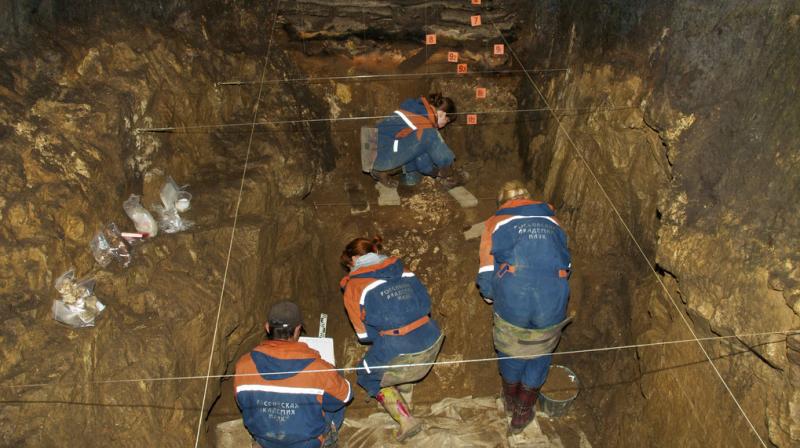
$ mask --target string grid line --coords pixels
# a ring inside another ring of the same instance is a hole
[[[16,389],[40,387],[74,387],[110,384],[200,380],[209,378],[224,379],[237,377],[270,376],[330,372],[357,372],[367,369],[364,367],[344,367],[326,369],[282,371],[263,373],[178,376],[119,379],[64,383],[53,382],[49,383],[35,383],[11,385],[6,384],[0,385],[0,389]],[[648,348],[689,343],[699,341],[722,341],[730,339],[739,339],[751,337],[777,335],[789,335],[800,334],[800,330],[796,329],[709,337],[622,345],[554,352],[549,355],[557,356],[576,355],[590,353],[596,353],[643,348]],[[370,370],[387,370],[421,366],[450,366],[462,364],[471,364],[512,359],[534,359],[545,355],[534,355],[530,356],[511,356],[464,359],[445,361],[436,361],[424,363],[413,363],[389,365],[370,366]],[[766,342],[763,344],[770,344],[784,342],[786,338],[779,340]]]
[[[197,428],[195,444],[195,448],[198,448],[205,412],[204,408],[207,397],[209,381],[212,368],[221,313],[235,235],[238,218],[252,145],[255,128],[253,124],[250,134],[245,158],[237,201],[235,209],[234,217],[226,260],[215,323],[204,388]],[[261,78],[263,79],[267,71],[273,38],[273,34],[278,15],[280,0],[276,0],[275,11],[269,36],[268,46],[263,67],[261,73]],[[263,89],[263,84],[259,90],[254,106],[253,117],[253,123],[257,118],[261,96]]]
[[[349,121],[374,120],[395,117],[397,115],[373,115],[370,116],[333,117],[289,120],[257,121],[250,122],[197,125],[162,127],[142,128],[135,129],[135,133],[168,133],[178,131],[239,127],[246,127],[291,124]],[[531,109],[523,109],[475,111],[454,113],[451,115],[467,115],[471,114],[482,115],[503,114],[537,112],[546,112],[550,110],[546,108],[533,108]],[[554,109],[559,112],[607,112],[636,109],[638,107],[632,106],[620,106],[622,107],[600,108],[572,108]]]
[[[508,70],[480,70],[464,73],[459,73],[451,71],[416,73],[396,73],[374,74],[348,75],[341,75],[321,77],[281,78],[262,81],[244,81],[240,80],[220,81],[214,83],[215,87],[224,86],[237,86],[267,84],[303,82],[340,81],[356,80],[354,81],[367,80],[421,78],[425,78],[437,76],[444,77],[469,77],[489,75],[522,74],[525,71],[521,69],[510,69]],[[549,69],[527,69],[531,72],[544,73],[568,72],[569,68],[551,68]]]

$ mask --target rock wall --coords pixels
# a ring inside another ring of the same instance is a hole
[[[226,2],[74,2],[8,0],[0,11],[0,36],[9,37],[0,48],[0,233],[3,255],[0,259],[0,380],[5,384],[57,382],[65,386],[2,389],[0,442],[10,446],[50,446],[76,441],[88,446],[184,446],[192,442],[198,419],[218,395],[219,381],[212,381],[204,410],[200,409],[204,381],[83,384],[103,380],[205,374],[250,133],[247,125],[156,134],[135,132],[135,128],[204,123],[250,123],[257,89],[253,86],[214,87],[214,81],[258,78],[272,28],[273,4],[231,5]],[[518,158],[532,185],[556,206],[570,236],[576,266],[570,307],[577,317],[562,341],[561,350],[691,339],[681,316],[688,318],[698,337],[798,328],[800,276],[793,244],[798,240],[798,103],[800,8],[792,2],[692,1],[529,2],[511,0],[486,4],[485,21],[496,20],[527,68],[570,68],[563,77],[533,75],[564,127],[546,114],[495,126],[517,129],[498,138],[473,128],[447,137],[466,155],[489,165],[478,184],[493,190],[512,160],[506,146],[519,142]],[[232,362],[261,336],[260,324],[271,300],[292,295],[306,309],[306,323],[317,321],[311,311],[341,312],[331,288],[339,274],[333,261],[342,241],[320,242],[318,226],[327,224],[301,201],[350,147],[336,148],[329,125],[258,126],[253,139],[231,255],[212,373],[230,372]],[[576,407],[595,444],[608,446],[699,445],[752,446],[756,440],[695,342],[670,346],[589,354],[567,358],[586,386]],[[459,48],[472,68],[511,67],[512,61],[479,56],[500,37],[488,26],[464,30],[472,8],[443,2],[337,2],[337,9],[310,0],[291,3],[276,23],[306,55],[351,54],[354,68],[385,67],[382,52],[403,72],[443,62],[416,47],[425,31],[438,31],[442,43]],[[703,344],[761,435],[776,447],[797,445],[800,372],[787,358],[782,338],[744,337]],[[452,338],[444,354],[446,360],[492,355],[489,345],[457,346],[471,332],[485,342],[489,325],[475,329],[472,321],[488,322],[489,308],[473,309],[469,318],[449,318],[449,306],[475,294],[467,254],[476,249],[442,229],[417,231],[411,221],[408,231],[389,236],[443,301],[437,315]],[[192,187],[194,230],[176,235],[162,235],[138,248],[131,269],[96,269],[87,246],[92,235],[105,221],[128,222],[120,206],[129,193],[144,193],[146,206],[154,201],[165,173]],[[359,87],[352,105],[350,91],[332,83],[322,94],[309,88],[264,88],[258,119],[266,121],[385,109],[385,104],[425,87],[383,88],[380,100]],[[49,320],[53,279],[70,266],[98,278],[98,295],[109,307],[92,330],[72,331]],[[421,390],[426,395],[493,391],[494,368],[478,376],[441,368]],[[497,97],[497,107],[542,108],[544,104],[525,77],[512,96]],[[471,212],[444,214],[422,196],[411,203],[438,226],[479,219]],[[268,78],[305,73],[276,48],[269,54]],[[475,84],[446,81],[432,85],[468,98]],[[374,231],[373,221],[342,223],[342,234]],[[453,264],[447,278],[432,272],[441,264]],[[662,280],[678,307],[677,311],[657,281]],[[606,193],[629,229],[622,227]],[[332,330],[352,336],[344,324]],[[655,277],[641,253],[657,268]]]
[[[319,0],[300,0],[291,3],[285,7],[284,17],[287,29],[297,38],[315,40],[323,39],[342,40],[348,38],[423,43],[427,33],[436,33],[438,44],[461,42],[473,43],[498,39],[497,32],[489,24],[494,23],[505,32],[511,31],[517,21],[517,12],[512,8],[506,7],[508,1],[497,2],[499,7],[478,8],[469,2],[406,0],[397,1],[371,0],[362,2],[346,1],[333,4]],[[480,13],[485,26],[468,27],[470,17]]]
[[[602,313],[600,323],[593,315],[596,337],[592,346],[693,338],[641,256],[571,146],[574,141],[614,203],[682,313],[699,337],[797,329],[797,261],[792,242],[798,241],[796,196],[798,191],[798,112],[798,4],[789,2],[642,2],[620,1],[595,5],[551,1],[532,10],[522,60],[539,61],[552,67],[569,66],[571,75],[559,82],[539,82],[553,107],[590,107],[597,112],[563,116],[564,133],[551,121],[519,130],[530,143],[520,148],[533,181],[564,209],[575,250],[594,266],[614,260],[606,276],[621,277],[625,314],[607,313],[608,305],[585,303],[584,313]],[[636,355],[639,395],[627,388],[598,403],[604,415],[627,410],[638,417],[630,421],[603,418],[609,445],[644,446],[670,440],[682,445],[697,444],[751,446],[758,441],[696,343],[654,349],[640,348]],[[787,360],[784,336],[747,337],[703,344],[763,439],[778,447],[798,444],[796,380],[798,367]],[[519,95],[535,106],[543,103],[524,81]],[[600,108],[633,107],[626,110],[600,112]]]
[[[777,2],[759,6],[744,2],[725,2],[712,7],[687,1],[674,16],[665,37],[665,49],[657,57],[658,70],[647,120],[665,140],[676,177],[669,191],[661,196],[662,223],[657,261],[674,281],[673,285],[696,327],[706,334],[735,334],[796,329],[800,324],[798,302],[800,274],[795,246],[800,236],[796,198],[800,187],[800,131],[795,124],[800,117],[797,87],[800,80],[800,4]],[[800,444],[800,426],[796,415],[800,399],[796,389],[797,365],[787,362],[785,343],[762,344],[768,338],[744,338],[733,349],[749,349],[752,355],[728,357],[718,363],[723,374],[763,438],[780,447]],[[727,421],[743,422],[728,398],[720,412]],[[710,347],[714,354],[726,353],[730,347]],[[742,436],[743,445],[753,440]]]
[[[269,35],[254,31],[271,26],[271,11],[232,9],[205,28],[201,14],[175,13],[171,22],[135,21],[112,14],[85,22],[56,23],[35,30],[35,37],[6,42],[2,48],[0,88],[0,133],[3,141],[0,203],[2,251],[0,261],[0,299],[2,316],[0,374],[3,384],[58,383],[62,386],[3,388],[0,415],[0,444],[6,446],[53,446],[80,443],[86,446],[185,446],[192,443],[201,413],[204,380],[96,384],[108,380],[205,375],[223,279],[228,270],[212,374],[229,373],[237,356],[262,335],[261,325],[269,303],[302,290],[309,294],[297,298],[310,314],[318,286],[308,284],[307,277],[321,275],[315,266],[300,266],[299,253],[313,258],[319,250],[309,210],[298,200],[309,192],[317,177],[335,165],[326,127],[291,129],[261,126],[255,131],[228,268],[226,262],[250,133],[250,126],[156,134],[135,132],[138,127],[250,122],[257,92],[252,86],[225,90],[214,89],[214,82],[236,76],[251,80],[259,76]],[[190,231],[172,235],[162,234],[134,249],[132,267],[97,269],[87,245],[96,230],[110,220],[131,231],[133,227],[120,206],[130,193],[144,194],[144,205],[158,202],[158,191],[165,174],[190,187],[195,199],[187,217],[197,223]],[[96,276],[98,297],[108,306],[93,329],[71,330],[50,319],[54,279],[72,265],[79,274]],[[265,91],[259,106],[259,121],[280,119],[282,109],[301,116],[313,116],[324,102],[300,86],[290,91]],[[271,53],[267,73],[274,77],[294,69],[280,52]],[[257,37],[226,40],[217,30],[236,27]],[[205,411],[218,396],[219,380],[211,380]]]

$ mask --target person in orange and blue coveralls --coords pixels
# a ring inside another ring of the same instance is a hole
[[[343,290],[345,307],[360,343],[372,345],[361,362],[362,369],[358,371],[358,382],[371,396],[376,398],[390,415],[399,423],[400,429],[396,436],[399,441],[408,439],[422,430],[422,425],[410,413],[408,404],[395,387],[380,387],[385,370],[370,367],[387,365],[400,354],[421,352],[434,346],[442,333],[436,322],[430,318],[431,300],[426,288],[413,273],[405,269],[401,260],[381,254],[381,238],[372,239],[356,238],[346,246],[341,256],[341,264],[351,272],[341,280],[340,286]]]
[[[488,303],[493,303],[495,318],[494,339],[498,357],[519,356],[531,352],[513,353],[502,352],[498,347],[498,330],[505,330],[516,336],[534,333],[541,338],[543,333],[547,341],[539,356],[526,359],[500,359],[498,363],[503,385],[503,394],[507,410],[512,416],[511,433],[521,432],[534,418],[533,407],[538,396],[538,391],[546,379],[554,350],[563,327],[567,323],[566,310],[569,294],[568,278],[571,267],[571,257],[567,245],[567,236],[555,218],[554,208],[548,204],[531,200],[528,191],[520,181],[506,182],[500,192],[498,199],[499,209],[485,224],[480,244],[480,265],[477,282],[481,294]]]
[[[437,177],[444,188],[452,188],[463,183],[466,179],[466,174],[454,168],[455,155],[440,135],[439,130],[456,120],[456,106],[452,99],[436,93],[428,96],[405,100],[392,116],[381,121],[377,126],[377,155],[372,168],[371,174],[374,179],[391,188],[396,187],[399,182],[392,177],[398,175],[403,185],[412,186],[420,182],[423,175]]]
[[[236,400],[243,416],[244,424],[259,446],[265,448],[312,448],[337,446],[338,430],[344,419],[345,405],[353,398],[349,382],[336,372],[331,364],[321,359],[319,353],[298,340],[302,326],[300,310],[294,302],[280,301],[271,307],[265,327],[269,338],[249,353],[241,357],[236,365],[234,386]]]

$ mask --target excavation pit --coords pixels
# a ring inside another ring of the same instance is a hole
[[[529,435],[545,446],[796,446],[800,441],[797,351],[785,334],[800,327],[797,192],[799,50],[797,7],[789,1],[765,8],[748,2],[531,2],[516,0],[485,2],[358,2],[269,1],[247,6],[220,1],[89,4],[11,0],[0,14],[0,242],[0,345],[0,446],[58,446],[65,441],[86,446],[213,446],[215,424],[239,418],[230,379],[235,361],[260,341],[269,304],[290,297],[301,305],[308,335],[316,335],[320,313],[326,314],[339,368],[353,368],[363,354],[341,304],[339,254],[351,237],[381,234],[388,254],[397,256],[424,281],[433,299],[433,314],[447,336],[436,366],[414,390],[416,406],[433,421],[481,422],[481,413],[491,413],[491,424],[475,437],[490,446],[512,445],[495,402],[501,388],[491,338],[492,311],[474,288],[481,223],[495,212],[498,187],[511,178],[523,179],[536,198],[553,204],[569,238],[574,261],[569,310],[576,318],[565,332],[552,362],[569,366],[585,382],[566,416],[537,420]],[[465,209],[433,180],[398,188],[391,207],[383,206],[373,179],[363,172],[361,131],[396,109],[402,100],[438,91],[456,99],[461,116],[441,133],[470,177],[465,187],[478,203]],[[165,177],[190,186],[191,207],[183,213],[195,226],[174,234],[161,233],[134,248],[130,266],[98,267],[88,246],[93,235],[110,221],[132,231],[121,204],[133,193],[148,207],[157,202]],[[71,267],[96,279],[95,294],[106,307],[93,328],[67,329],[51,319],[54,280]],[[356,393],[344,432],[358,444],[390,443],[391,428],[346,370]],[[423,45],[427,34],[436,34],[436,45]],[[471,26],[470,17],[481,14],[481,26]]]

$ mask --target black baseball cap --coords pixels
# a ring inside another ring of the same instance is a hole
[[[285,300],[275,303],[271,308],[268,315],[268,322],[270,326],[277,328],[294,328],[299,325],[302,325],[302,318],[299,307],[292,301]]]

